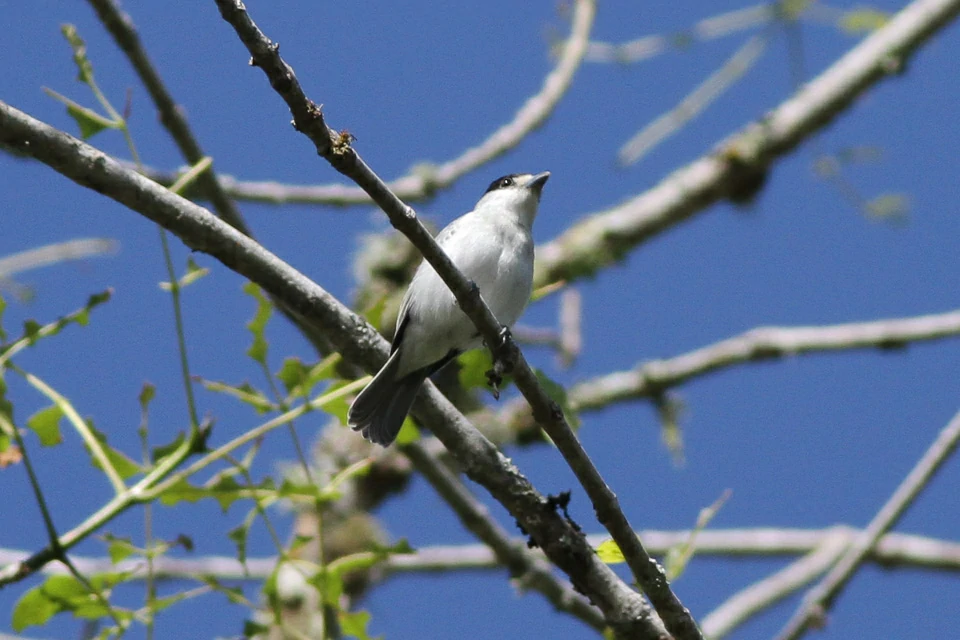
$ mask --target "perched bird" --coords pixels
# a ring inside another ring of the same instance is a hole
[[[401,304],[390,358],[353,402],[348,414],[348,424],[372,442],[385,446],[393,442],[424,381],[460,354],[480,346],[482,341],[474,324],[461,310],[453,294],[428,262],[424,261],[418,268]],[[511,174],[493,181],[472,211],[455,220],[440,232],[436,241],[464,276],[476,284],[484,301],[501,324],[507,328],[515,323],[523,311],[531,295],[534,263],[534,247],[531,231],[542,190],[551,173]]]

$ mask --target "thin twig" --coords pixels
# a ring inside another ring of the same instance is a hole
[[[589,43],[585,57],[585,62],[598,63],[630,64],[644,61],[671,50],[681,50],[688,47],[693,42],[701,42],[718,38],[768,24],[777,16],[776,7],[772,2],[734,10],[701,20],[688,30],[665,35],[658,34],[643,37],[620,43],[593,41]]]
[[[771,34],[769,28],[753,36],[728,58],[720,67],[680,101],[677,105],[653,120],[627,141],[618,152],[618,161],[624,165],[634,164],[658,145],[698,115],[730,88],[752,68],[765,50]]]
[[[960,444],[960,411],[948,424],[873,519],[865,530],[822,581],[806,595],[794,615],[777,637],[778,640],[795,640],[801,637],[810,626],[823,622],[826,613],[882,536],[895,525],[943,464]]]
[[[568,282],[591,275],[626,256],[636,246],[721,200],[746,201],[762,186],[766,173],[775,162],[836,119],[861,95],[881,80],[900,73],[915,50],[954,19],[960,10],[960,0],[916,0],[774,110],[722,142],[706,155],[673,173],[651,189],[619,206],[587,216],[559,237],[537,249],[536,287],[563,280]]]

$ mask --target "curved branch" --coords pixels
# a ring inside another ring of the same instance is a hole
[[[748,201],[761,186],[769,169],[779,157],[784,156],[847,110],[858,97],[883,78],[902,72],[911,54],[960,13],[960,0],[914,0],[883,27],[868,37],[776,109],[719,144],[713,151],[667,177],[657,186],[617,207],[590,215],[554,240],[538,248],[536,287],[559,281],[569,281],[588,276],[617,261],[644,241],[724,199],[739,202]]]

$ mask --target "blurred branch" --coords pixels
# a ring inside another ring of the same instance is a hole
[[[586,50],[585,61],[593,63],[606,63],[627,64],[641,62],[671,50],[681,50],[688,47],[693,43],[715,39],[771,23],[777,16],[776,4],[772,2],[726,12],[697,22],[691,29],[667,35],[652,35],[621,43],[591,41]]]
[[[237,273],[246,276],[283,301],[312,324],[317,325],[347,360],[373,371],[385,361],[389,346],[376,330],[324,290],[247,237],[198,206],[119,164],[107,155],[65,133],[36,120],[0,101],[0,141],[45,163],[77,183],[102,193],[177,234],[189,248],[210,254]],[[415,405],[415,415],[433,431],[462,466],[467,476],[485,487],[519,522],[558,567],[565,571],[578,591],[584,593],[603,611],[605,619],[618,637],[660,637],[660,626],[650,617],[645,601],[598,559],[574,524],[561,516],[544,496],[428,382]],[[323,126],[323,132],[329,134],[322,120],[305,123],[309,127]],[[308,109],[312,117],[319,116],[315,106]]]
[[[616,402],[648,397],[665,389],[717,370],[746,363],[811,353],[872,348],[886,350],[904,348],[911,343],[960,336],[960,309],[940,314],[816,327],[762,327],[670,359],[648,361],[631,370],[611,373],[574,385],[568,393],[571,406],[579,410],[597,409]]]
[[[816,548],[787,566],[771,575],[750,585],[732,596],[703,619],[702,627],[705,633],[713,640],[719,640],[727,635],[750,618],[780,601],[812,581],[832,566],[848,546],[850,538],[842,536],[828,537]]]
[[[794,615],[776,638],[780,640],[797,640],[812,626],[823,626],[827,611],[884,534],[895,525],[947,459],[954,453],[960,441],[960,411],[948,424],[873,519],[863,533],[857,537],[851,546],[818,585],[807,593]]]
[[[572,84],[573,77],[582,62],[593,23],[593,11],[587,11],[585,2],[576,2],[570,38],[560,46],[561,53],[555,66],[545,78],[540,91],[525,102],[510,121],[493,132],[479,145],[466,150],[458,157],[438,165],[424,162],[413,167],[408,175],[389,182],[387,186],[397,197],[410,202],[429,198],[438,191],[452,186],[457,180],[515,147],[531,132],[543,125]],[[371,197],[361,188],[341,184],[319,185],[293,185],[270,181],[246,181],[221,175],[218,182],[219,189],[232,198],[272,204],[306,203],[344,206],[371,203]],[[168,186],[176,180],[180,172],[170,173],[147,167],[142,172],[156,182]],[[99,6],[113,5],[113,0],[89,0]]]
[[[619,260],[639,244],[701,211],[713,203],[726,199],[736,202],[747,202],[762,185],[773,163],[830,123],[867,90],[882,79],[902,72],[911,54],[960,13],[960,0],[914,0],[880,29],[873,33],[780,106],[719,144],[713,151],[667,177],[657,186],[617,207],[587,216],[556,239],[538,248],[536,287],[561,280],[571,281],[594,274],[600,269]]]
[[[572,430],[558,404],[548,396],[514,340],[501,326],[481,297],[477,286],[464,277],[417,218],[415,211],[394,195],[351,146],[352,138],[349,133],[332,131],[327,125],[320,108],[305,95],[292,69],[278,53],[278,47],[261,32],[239,0],[216,0],[222,16],[233,28],[252,56],[253,64],[264,72],[271,85],[290,108],[296,128],[314,143],[317,153],[363,188],[387,215],[392,225],[411,240],[453,293],[459,306],[475,325],[504,373],[512,373],[517,387],[531,405],[535,419],[548,434],[589,496],[598,519],[617,542],[631,571],[667,628],[679,640],[699,640],[702,636],[693,618],[671,589],[662,569],[646,552],[620,507],[615,494],[607,485]],[[643,634],[658,638],[660,634],[644,612],[636,611],[631,623],[644,625]],[[578,0],[578,21],[592,22],[595,6],[592,0]],[[551,543],[534,535],[534,541],[542,547]],[[435,432],[448,448],[455,444]],[[619,634],[625,631],[611,623]]]
[[[624,165],[634,164],[654,148],[698,115],[737,82],[756,62],[765,49],[770,37],[769,29],[764,32],[753,36],[736,51],[713,73],[674,107],[648,124],[623,145],[618,153],[618,161]]]
[[[839,525],[822,529],[707,529],[699,532],[696,543],[696,557],[758,557],[806,555],[826,547],[846,549],[864,533],[861,529]],[[900,533],[886,533],[868,555],[870,561],[884,568],[916,568],[960,572],[960,541],[951,541]],[[494,570],[503,566],[495,553],[485,544],[426,546],[411,554],[398,554],[387,557],[381,567],[388,575],[411,573],[442,573],[469,570]],[[164,579],[187,578],[209,575],[225,580],[266,579],[275,568],[277,558],[247,558],[247,570],[235,557],[208,556],[188,559],[167,557],[156,558],[155,575]],[[116,571],[130,572],[139,578],[146,575],[145,561],[124,561],[115,565],[107,558],[73,556],[76,566],[85,573]],[[676,545],[689,539],[690,531],[639,531],[651,553],[663,555]],[[0,548],[0,564],[16,562],[27,556],[26,552]],[[591,534],[586,539],[594,548],[610,537],[606,534]],[[51,565],[43,570],[49,573],[64,571],[59,566]],[[521,545],[526,541],[520,538],[511,538],[512,544]],[[534,550],[531,555],[542,558],[542,552]]]
[[[4,280],[15,274],[32,269],[48,266],[61,262],[115,253],[119,244],[112,239],[100,238],[90,238],[88,239],[77,239],[43,246],[6,256],[0,258],[0,281]]]

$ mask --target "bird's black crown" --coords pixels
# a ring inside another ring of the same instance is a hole
[[[517,185],[517,178],[523,174],[513,173],[515,174],[509,174],[496,179],[491,183],[485,192],[486,193],[501,189],[512,187]]]

